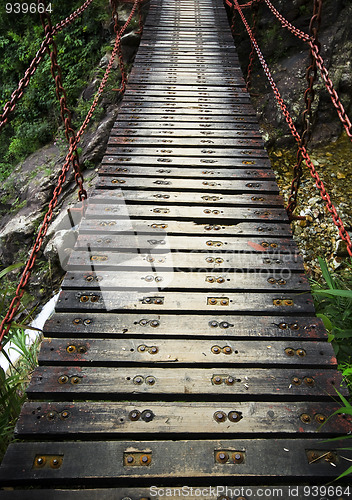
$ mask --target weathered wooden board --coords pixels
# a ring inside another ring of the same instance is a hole
[[[236,267],[235,262],[251,262],[248,252],[254,255],[259,253],[265,259],[267,254],[270,261],[264,260],[263,263],[285,264],[293,261],[299,261],[297,245],[293,239],[285,238],[277,238],[276,234],[268,238],[253,237],[249,239],[238,236],[228,236],[214,239],[213,234],[206,237],[198,236],[190,237],[186,239],[181,236],[169,236],[163,232],[156,240],[152,235],[135,234],[122,237],[112,235],[107,237],[83,234],[79,235],[76,244],[76,250],[87,250],[87,248],[98,250],[130,249],[135,252],[142,249],[153,250],[155,254],[165,253],[168,258],[183,259],[199,259],[197,266],[201,268],[205,266],[223,268]],[[187,251],[204,251],[201,253],[184,253]],[[170,255],[170,250],[180,250]],[[225,260],[209,260],[217,257]],[[132,255],[122,257],[124,261]],[[210,252],[215,252],[220,255],[215,255]],[[143,261],[147,256],[142,256]],[[289,256],[283,255],[288,252]]]
[[[213,116],[211,115],[248,116],[256,115],[253,108],[250,104],[229,104],[225,107],[212,106],[209,104],[201,104],[172,102],[158,105],[155,102],[153,107],[150,103],[125,102],[119,109],[119,114],[124,113],[146,113],[149,115],[164,113],[170,113],[187,115],[189,114],[199,116],[206,115]],[[155,77],[158,73],[154,73]],[[189,154],[193,154],[191,150]]]
[[[109,137],[108,145],[112,147],[116,145],[123,145],[121,146],[131,145],[134,147],[146,147],[153,148],[157,146],[164,148],[168,148],[176,146],[182,148],[186,146],[191,146],[199,148],[207,148],[211,147],[216,152],[211,156],[232,156],[235,147],[242,148],[255,148],[260,149],[263,145],[261,139],[226,138],[212,138],[210,139],[202,137],[197,138],[184,137],[178,138],[169,138],[133,137],[134,138],[126,137],[122,134],[118,136],[116,135]],[[228,154],[223,153],[224,149],[219,148],[229,147]],[[177,148],[174,152],[178,154]],[[138,154],[140,154],[139,150],[136,150]]]
[[[231,291],[248,291],[252,290],[259,291],[305,291],[310,290],[309,282],[304,274],[291,273],[289,269],[284,272],[240,273],[215,271],[205,272],[195,272],[169,271],[165,272],[161,270],[147,274],[143,271],[138,272],[133,269],[128,271],[120,271],[121,264],[118,253],[104,255],[108,260],[103,262],[102,267],[100,260],[91,260],[102,256],[90,256],[87,251],[85,259],[79,260],[82,270],[68,272],[61,288],[78,289],[85,288],[91,290],[114,290],[118,289],[129,290],[138,290],[143,289],[147,291],[176,290],[196,290]],[[74,265],[74,261],[70,261],[70,267]]]
[[[262,194],[258,196],[250,193],[244,194],[217,194],[212,193],[206,194],[204,192],[188,192],[166,191],[168,192],[121,189],[115,190],[106,190],[96,189],[91,193],[90,202],[97,203],[113,204],[120,201],[128,204],[133,203],[147,203],[151,204],[156,202],[188,205],[203,204],[226,205],[239,206],[278,207],[282,208],[283,200],[280,195]]]
[[[208,478],[231,479],[232,484],[240,485],[252,478],[254,469],[257,477],[262,480],[283,477],[287,480],[296,480],[320,478],[325,481],[334,479],[348,467],[352,454],[351,450],[343,451],[339,449],[345,447],[345,442],[323,443],[318,439],[286,439],[242,439],[198,441],[124,441],[110,441],[80,442],[79,446],[73,442],[18,443],[10,445],[9,450],[0,473],[0,480],[10,484],[55,484],[59,486],[90,481],[105,486],[118,477],[120,481],[141,478],[149,479],[164,478]],[[56,458],[55,469],[49,465]],[[143,466],[142,457],[147,457]],[[224,456],[224,463],[218,462]],[[271,460],[262,460],[267,456]]]
[[[37,439],[53,439],[54,436],[69,437],[115,436],[128,434],[182,434],[203,435],[210,434],[213,438],[218,434],[242,434],[254,433],[258,436],[267,434],[300,433],[301,438],[306,434],[315,434],[348,433],[352,422],[352,416],[336,415],[327,420],[340,406],[333,402],[285,402],[285,403],[253,401],[231,403],[227,402],[171,402],[163,403],[149,402],[110,402],[108,406],[105,402],[51,402],[32,402],[24,404],[16,429],[16,437],[21,439],[35,435]]]
[[[95,336],[104,337],[148,337],[162,338],[166,337],[197,338],[211,338],[216,342],[217,338],[252,339],[262,339],[264,343],[271,339],[280,340],[306,340],[327,339],[327,334],[322,322],[319,318],[302,315],[296,316],[283,314],[275,316],[234,314],[230,312],[223,312],[212,315],[190,314],[161,314],[157,312],[137,314],[129,313],[95,313],[91,311],[76,313],[55,313],[46,323],[44,327],[44,335],[52,337],[63,337],[70,336],[91,338]]]
[[[142,365],[134,368],[126,367],[121,368],[105,367],[67,366],[40,366],[34,370],[27,390],[28,398],[39,399],[50,397],[56,400],[79,400],[91,398],[96,399],[108,398],[116,399],[133,395],[132,397],[157,395],[168,398],[181,397],[187,399],[196,395],[209,398],[238,397],[246,400],[257,397],[284,398],[319,399],[329,399],[336,394],[335,387],[348,396],[348,389],[340,386],[342,382],[341,373],[333,369],[305,367],[278,369],[232,367],[194,368],[163,368],[147,367]]]
[[[192,129],[185,126],[177,127],[173,124],[153,121],[143,122],[142,124],[136,123],[131,129],[128,121],[116,122],[111,132],[111,137],[116,135],[131,136],[155,137],[162,136],[167,140],[174,138],[198,138],[211,139],[244,138],[249,138],[262,139],[258,128],[251,128],[245,124],[241,124],[238,126],[227,124],[230,128],[222,129],[218,126],[213,128],[196,127]]]
[[[263,149],[252,149],[252,148],[244,150],[240,148],[217,148],[201,147],[197,148],[191,147],[186,148],[182,147],[170,147],[172,146],[158,148],[152,147],[119,146],[109,145],[106,150],[106,154],[121,156],[127,155],[127,157],[133,156],[164,157],[178,157],[176,158],[184,157],[223,158],[229,159],[246,156],[260,158],[267,158],[267,152]]]
[[[239,221],[243,220],[262,221],[287,221],[287,214],[284,208],[258,207],[230,207],[206,205],[204,206],[180,206],[176,205],[172,206],[148,205],[127,205],[123,203],[106,204],[102,203],[89,203],[86,212],[86,218],[96,218],[100,219],[106,217],[111,219],[125,217],[147,217],[154,218],[156,215],[164,219],[174,218],[185,219],[208,219],[209,221],[235,220]],[[128,179],[127,184],[131,184],[132,179]]]
[[[201,312],[205,311],[209,314],[220,311],[225,313],[242,312],[261,312],[265,314],[289,314],[314,313],[313,299],[308,292],[302,293],[291,292],[287,293],[281,291],[264,293],[246,292],[232,293],[210,292],[206,293],[196,292],[157,292],[153,293],[132,291],[92,291],[88,289],[79,291],[65,290],[61,292],[55,309],[60,312],[107,311],[122,310],[150,312],[154,309],[158,312],[172,311],[187,312],[192,310]]]
[[[90,339],[78,338],[58,339],[46,338],[42,343],[38,359],[40,365],[62,365],[117,366],[124,364],[158,364],[173,365],[198,363],[225,366],[229,364],[261,366],[273,365],[294,366],[315,366],[324,367],[337,365],[336,358],[331,344],[324,342],[277,341],[265,342],[261,340],[241,341],[231,341],[220,336],[213,340],[191,340],[187,341],[175,339],[164,340],[147,338],[139,339]]]
[[[261,236],[262,242],[266,241],[269,237],[269,247],[263,248],[263,252],[270,253],[274,250],[270,246],[272,236],[286,238],[292,236],[292,232],[289,223],[262,223],[249,222],[223,223],[204,223],[200,221],[194,222],[183,221],[161,220],[157,218],[152,221],[147,219],[106,219],[105,217],[100,220],[92,219],[83,219],[79,229],[81,233],[100,233],[95,240],[100,240],[99,236],[115,234],[136,233],[138,234],[161,235],[165,236],[166,231],[168,235],[230,235],[241,235],[245,237],[251,236],[251,241],[256,237]]]
[[[252,193],[256,196],[258,193],[279,194],[278,185],[273,181],[260,179],[250,180],[251,179],[241,180],[233,179],[229,180],[221,179],[200,179],[186,178],[155,177],[142,176],[138,177],[118,176],[108,176],[100,176],[96,184],[96,189],[137,189],[144,190],[148,189],[165,191],[169,190],[192,191],[205,191],[208,193],[228,192],[237,193]],[[107,156],[107,162],[115,168],[114,165],[119,164],[118,157]]]
[[[153,121],[158,122],[160,121],[172,123],[179,128],[183,125],[187,128],[199,127],[200,129],[209,128],[226,128],[228,123],[233,123],[234,117],[233,115],[219,114],[218,115],[214,114],[211,116],[200,116],[196,114],[189,114],[185,115],[182,113],[166,113],[161,112],[158,114],[153,114]],[[254,129],[258,130],[258,124],[255,116],[245,115],[241,116],[239,114],[236,118],[235,129],[241,129],[241,122],[243,122],[243,129]],[[146,112],[140,113],[134,113],[128,112],[119,114],[118,121],[129,121],[142,123],[144,121],[150,121],[151,119],[150,115]],[[174,85],[170,85],[170,89],[174,87]]]

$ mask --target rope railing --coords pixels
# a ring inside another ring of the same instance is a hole
[[[18,311],[23,296],[37,258],[53,216],[53,212],[56,207],[71,165],[75,160],[75,156],[80,140],[91,119],[104,90],[116,57],[121,51],[121,39],[132,19],[141,0],[135,0],[128,18],[120,30],[115,22],[115,32],[116,34],[114,46],[111,57],[100,85],[90,109],[77,134],[74,136],[70,134],[69,150],[67,154],[47,211],[42,224],[37,235],[36,240],[22,274],[14,296],[11,302],[8,310],[0,326],[0,352],[2,349],[2,341],[4,337],[9,331],[13,320]],[[86,195],[82,200],[83,205],[86,198]],[[57,74],[54,78],[56,82]],[[62,95],[59,99],[61,103]]]
[[[303,158],[310,171],[311,175],[315,181],[316,185],[320,192],[322,199],[326,202],[326,206],[331,215],[334,222],[338,229],[341,238],[345,241],[349,255],[352,256],[352,242],[348,233],[331,200],[329,195],[314,166],[305,146],[302,145],[301,141],[301,137],[296,128],[291,117],[287,107],[272,76],[268,66],[258,44],[239,4],[238,0],[233,0],[234,5],[240,16],[252,43],[255,48],[257,55],[274,93],[277,102],[283,113],[293,136],[298,144],[298,147]]]

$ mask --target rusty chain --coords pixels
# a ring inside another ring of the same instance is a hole
[[[2,348],[2,340],[9,330],[12,322],[19,308],[26,286],[27,285],[38,254],[40,250],[47,232],[48,228],[53,216],[53,212],[58,203],[58,199],[63,189],[63,185],[65,181],[74,157],[74,148],[76,148],[86,128],[89,123],[106,84],[121,43],[121,36],[117,33],[112,55],[99,88],[92,105],[85,119],[76,136],[75,140],[71,143],[55,188],[41,227],[39,231],[34,245],[31,251],[29,258],[23,271],[14,297],[11,302],[8,310],[0,326],[0,352]],[[140,0],[135,0],[130,16],[120,31],[124,33],[127,27],[130,22]]]
[[[310,64],[307,69],[306,74],[306,78],[308,86],[304,94],[305,105],[305,109],[302,115],[303,126],[303,130],[301,135],[300,146],[297,153],[297,162],[293,170],[293,178],[290,193],[286,210],[290,220],[292,220],[296,217],[292,214],[297,206],[297,198],[303,172],[302,164],[304,160],[301,147],[307,147],[311,135],[312,115],[312,103],[315,97],[314,86],[317,75],[317,66],[315,58],[310,50],[309,56],[310,58]],[[310,24],[310,30],[311,38],[316,46],[320,48],[320,44],[318,40],[318,34],[321,22],[322,4],[322,0],[314,0],[314,6],[313,13]]]
[[[249,90],[252,82],[251,81],[251,77],[254,63],[255,55],[255,48],[252,42],[251,44],[251,51],[249,55],[249,62],[247,70],[246,85],[248,92]],[[252,3],[252,31],[254,35],[255,36],[257,29],[258,18],[259,10],[259,1],[255,1],[253,2]]]
[[[53,40],[53,36],[68,26],[78,18],[90,5],[95,0],[87,0],[84,4],[64,20],[60,22],[49,32],[47,32],[45,37],[41,44],[41,45],[30,65],[26,71],[24,77],[21,79],[17,88],[12,94],[10,99],[4,106],[2,115],[0,117],[0,132],[8,122],[9,114],[13,112],[18,102],[22,97],[25,89],[29,84],[32,77],[35,73],[47,50]]]
[[[345,241],[349,255],[352,256],[352,242],[348,233],[345,228],[343,223],[337,212],[335,207],[331,201],[330,197],[314,166],[305,146],[300,146],[301,138],[295,126],[285,103],[284,102],[276,84],[273,79],[268,66],[248,24],[241,8],[237,0],[233,0],[236,8],[240,15],[243,23],[249,35],[254,46],[264,71],[270,83],[276,99],[284,115],[292,134],[297,142],[303,157],[310,171],[311,175],[314,179],[316,185],[320,192],[322,198],[326,203],[327,210],[329,211],[343,241]]]
[[[51,73],[54,79],[56,87],[56,94],[60,104],[61,115],[65,128],[65,134],[70,146],[74,144],[76,140],[75,132],[72,126],[71,112],[68,108],[66,91],[63,86],[63,82],[61,69],[58,63],[57,56],[58,55],[57,46],[53,39],[51,46],[51,51],[48,47],[51,63]],[[80,201],[87,199],[87,193],[83,185],[84,182],[80,167],[78,153],[76,148],[72,148],[72,164],[75,174],[75,180],[79,190],[78,194]],[[51,18],[45,7],[43,14],[42,12],[40,16],[41,21],[46,34],[52,30]],[[37,0],[43,2],[46,8],[46,0]]]

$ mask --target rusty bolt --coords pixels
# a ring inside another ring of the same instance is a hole
[[[50,462],[50,467],[56,469],[60,467],[62,463],[62,459],[58,458],[53,458]]]
[[[313,378],[311,377],[306,377],[305,376],[304,381],[306,385],[312,387],[310,386],[314,386],[315,382]]]
[[[215,262],[214,261],[214,259],[210,257],[208,257],[207,259],[206,257],[206,262],[211,263]]]
[[[159,326],[160,325],[159,321],[155,320],[154,320],[150,322],[150,326],[154,327],[154,328]]]
[[[292,383],[295,385],[300,385],[301,383],[301,379],[297,377],[295,377],[292,379]]]
[[[58,382],[61,384],[66,384],[68,381],[68,377],[65,375],[63,375],[59,377]]]
[[[310,415],[306,414],[302,414],[300,417],[301,421],[306,424],[309,424],[311,422],[311,418]]]
[[[66,350],[68,353],[72,353],[76,351],[76,346],[72,345],[69,345],[66,349]]]
[[[272,277],[267,280],[270,284],[275,284],[276,282],[275,278],[272,278]]]
[[[75,318],[73,321],[73,324],[78,325],[76,324],[81,324],[82,322],[83,321],[79,318]]]
[[[85,281],[90,282],[94,280],[94,277],[91,275],[90,275],[86,277],[85,280]],[[93,257],[92,255],[91,260],[97,260],[93,258],[95,257],[94,256]]]
[[[81,379],[79,378],[81,377],[75,376],[71,378],[71,384],[75,385],[80,383]]]
[[[141,455],[140,461],[142,465],[148,465],[151,461],[151,457],[148,455],[143,455],[142,457]]]
[[[317,414],[315,415],[315,419],[318,423],[322,424],[326,421],[327,417],[325,415],[321,414]]]
[[[215,278],[211,276],[208,276],[206,279],[207,282],[212,283],[215,281]]]
[[[93,302],[97,302],[99,300],[99,296],[95,295],[92,295],[90,299],[92,303]]]
[[[213,383],[217,385],[220,385],[222,382],[222,378],[220,376],[217,376],[213,377]]]
[[[131,455],[126,457],[126,461],[129,465],[130,464],[134,463],[135,460],[133,456]]]
[[[306,356],[306,351],[303,349],[298,349],[297,348],[296,353],[299,357],[303,357]]]
[[[278,306],[282,305],[282,300],[280,299],[274,299],[273,302],[274,305]]]
[[[297,330],[300,328],[299,325],[300,324],[295,323],[291,325],[290,324],[290,329]]]
[[[217,304],[217,299],[213,298],[210,298],[209,301],[210,304],[213,305]]]
[[[269,247],[269,243],[266,242],[262,242],[262,247],[267,248]]]
[[[235,383],[235,379],[231,376],[229,376],[225,379],[225,383],[228,385],[233,385]]]
[[[47,415],[47,419],[50,420],[54,420],[56,416],[56,412],[50,411]]]
[[[137,410],[132,410],[129,414],[129,419],[132,421],[137,421],[140,417],[140,412]]]
[[[69,418],[70,414],[69,412],[65,410],[66,411],[62,411],[60,415],[60,416],[62,419],[66,419]]]
[[[219,277],[217,280],[218,283],[224,283],[225,281],[226,280],[222,277]]]
[[[278,247],[277,243],[272,243],[269,245],[273,248],[277,248]],[[269,212],[266,214],[269,215]]]
[[[148,377],[147,377],[145,381],[147,383],[145,384],[151,385],[151,386],[155,384],[156,380],[154,377],[150,376]]]
[[[44,457],[37,457],[35,460],[35,466],[39,467],[43,467],[44,466],[46,462],[46,458]]]
[[[285,323],[280,323],[279,326],[280,329],[287,329],[288,327],[289,326]]]
[[[292,299],[286,299],[284,302],[285,305],[288,306],[292,306],[294,303]]]
[[[217,346],[213,346],[211,349],[211,351],[215,354],[219,354],[221,351],[220,347],[216,345]]]
[[[85,321],[84,319],[84,324],[87,326],[93,323],[93,320],[91,319],[86,319]]]
[[[229,458],[228,453],[224,452],[218,452],[216,455],[216,461],[220,463],[224,463],[227,462],[228,458]]]
[[[284,285],[288,282],[286,280],[282,279],[281,278],[278,282],[279,285]]]
[[[233,459],[235,463],[239,464],[243,462],[244,458],[244,456],[242,452],[237,452],[233,454]]]
[[[290,357],[294,356],[295,352],[294,349],[290,348],[286,348],[285,350],[285,354]]]
[[[212,246],[213,244],[213,242],[211,241],[207,241],[206,244],[208,246]]]
[[[242,413],[237,411],[231,411],[230,413],[229,411],[228,417],[231,422],[239,422],[242,418]]]
[[[84,346],[77,346],[79,347],[77,349],[78,353],[83,354],[87,352],[87,348]]]
[[[228,299],[222,299],[220,302],[221,305],[228,305]]]
[[[225,413],[221,411],[218,411],[214,413],[214,419],[218,422],[224,422],[226,419],[226,415]]]
[[[146,350],[146,346],[145,345],[141,345],[138,347],[138,351],[143,352],[147,351]]]
[[[219,263],[223,263],[223,259],[221,258],[217,258],[216,257],[215,262],[219,264]]]
[[[89,299],[89,297],[85,295],[80,297],[80,302],[87,302]]]
[[[157,354],[158,352],[158,347],[154,346],[152,346],[149,352],[152,354]]]

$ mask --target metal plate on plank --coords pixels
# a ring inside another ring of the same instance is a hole
[[[114,220],[105,218],[98,221],[94,219],[83,219],[80,226],[80,234],[86,234],[97,233],[101,236],[115,234],[127,234],[131,233],[160,235],[181,235],[179,234],[188,235],[235,235],[252,236],[261,236],[262,238],[269,238],[274,235],[276,236],[289,237],[293,235],[289,223],[259,223],[242,222],[234,224],[212,224],[181,221],[165,221],[158,219],[152,221],[145,219],[126,219]],[[270,243],[266,250],[270,252]],[[98,235],[95,239],[99,239]]]
[[[159,270],[148,274],[144,271],[120,271],[121,263],[118,253],[110,253],[93,255],[89,252],[78,252],[82,257],[77,256],[75,251],[75,258],[69,261],[68,268],[78,268],[82,270],[68,272],[62,285],[62,289],[72,289],[83,288],[91,290],[116,290],[114,289],[155,291],[168,290],[207,290],[222,291],[257,290],[270,292],[275,290],[286,291],[305,291],[310,290],[309,282],[304,274],[292,273],[291,269],[286,269],[279,271],[268,271],[240,273],[215,270],[206,273],[202,268],[201,272],[184,271],[167,271]],[[189,262],[186,258],[183,266],[181,256],[180,267],[188,266]],[[98,259],[103,258],[103,263]]]
[[[210,315],[218,312],[229,314],[244,312],[271,314],[285,314],[314,313],[313,299],[308,292],[300,293],[293,292],[287,293],[281,291],[264,293],[258,292],[225,293],[217,292],[160,292],[116,291],[92,291],[88,289],[79,291],[71,290],[63,290],[60,294],[56,306],[56,312],[100,312],[124,311],[128,310],[132,312],[140,311],[149,313],[154,310],[158,313],[167,311],[200,312],[205,312]]]
[[[185,364],[202,364],[226,366],[231,365],[249,365],[254,366],[281,365],[285,367],[299,366],[332,367],[337,366],[337,361],[331,344],[326,342],[274,341],[268,342],[263,340],[233,341],[216,336],[213,340],[191,340],[187,341],[174,339],[164,340],[148,338],[138,339],[97,339],[73,338],[61,339],[47,338],[43,340],[38,358],[39,365],[64,365],[115,366],[141,364],[175,366]]]
[[[212,339],[216,337],[242,339],[291,339],[304,340],[327,339],[327,333],[320,318],[300,316],[286,316],[282,315],[274,316],[259,315],[259,316],[234,315],[228,312],[217,313],[213,315],[189,314],[182,314],[182,322],[179,315],[154,313],[138,314],[120,313],[116,315],[112,313],[96,313],[88,311],[85,313],[56,313],[44,324],[44,335],[52,337],[78,336],[91,338],[92,336],[113,337],[135,337],[139,335],[142,339],[146,336],[160,338],[167,336],[178,336],[190,338],[208,337]]]
[[[0,473],[1,484],[13,485],[30,484],[54,484],[58,486],[65,486],[94,480],[95,485],[106,485],[118,479],[119,484],[132,479],[152,479],[155,485],[155,478],[217,478],[226,479],[233,484],[241,485],[252,478],[254,469],[258,478],[273,480],[273,475],[290,480],[316,480],[320,478],[325,482],[344,472],[349,465],[352,455],[351,450],[339,451],[345,447],[345,442],[322,443],[320,439],[253,439],[244,439],[197,441],[108,441],[80,442],[79,448],[75,442],[16,443],[11,445],[5,458]],[[45,457],[59,457],[59,465],[55,468],[50,467],[50,460],[46,463]],[[43,459],[38,466],[39,457]],[[272,457],[264,461],[263,457]]]
[[[133,165],[129,166],[119,166],[111,165],[112,162],[105,157],[103,160],[104,164],[98,169],[101,176],[110,175],[115,176],[119,175],[124,176],[144,176],[167,177],[179,177],[209,179],[221,179],[222,178],[226,180],[233,179],[254,179],[275,180],[275,176],[272,170],[268,168],[262,169],[251,168],[247,169],[240,168],[232,169],[210,169],[194,168],[188,169],[176,167],[172,167],[150,166],[146,167]]]
[[[252,181],[253,180],[221,179],[205,179],[207,180],[189,178],[185,179],[180,178],[160,177],[156,178],[148,177],[124,177],[100,176],[96,184],[96,189],[119,189],[123,187],[123,189],[135,188],[144,189],[179,190],[200,190],[211,193],[212,192],[224,191],[244,193],[268,193],[279,194],[278,186],[275,181],[269,181],[260,179]],[[113,165],[119,164],[117,156],[109,163]],[[210,213],[205,215],[210,218]]]
[[[96,218],[100,219],[106,217],[112,219],[116,218],[135,217],[155,218],[155,216],[165,219],[172,218],[189,219],[193,220],[198,219],[207,219],[211,224],[211,221],[222,221],[227,219],[241,221],[241,220],[264,221],[287,221],[287,214],[284,208],[267,208],[255,207],[251,208],[239,207],[222,207],[203,205],[205,206],[190,206],[192,207],[169,205],[164,207],[159,205],[127,205],[123,203],[105,204],[89,203],[86,213],[86,218]]]
[[[283,398],[316,399],[329,399],[336,394],[335,387],[339,387],[343,394],[348,394],[348,389],[340,386],[342,382],[342,374],[335,369],[305,367],[278,369],[232,367],[194,368],[159,368],[142,366],[117,368],[112,367],[60,366],[40,366],[33,371],[29,385],[26,391],[30,399],[40,399],[50,397],[54,400],[79,400],[91,398],[98,399],[108,398],[113,400],[132,395],[136,399],[138,395],[145,396],[162,395],[169,398],[180,397],[187,399],[193,395],[201,395],[217,399],[237,397],[247,401],[257,397]]]
[[[283,403],[254,401],[233,403],[171,402],[164,403],[148,402],[138,402],[115,402],[75,402],[53,403],[41,402],[39,408],[37,402],[25,403],[16,426],[16,437],[20,439],[36,436],[36,439],[51,439],[55,436],[70,438],[94,437],[128,435],[145,434],[193,434],[212,434],[212,439],[218,434],[236,433],[237,436],[252,433],[256,435],[299,433],[301,438],[305,435],[313,434],[317,435],[345,433],[349,432],[352,421],[352,417],[336,415],[327,420],[340,406],[333,402],[287,402]]]

